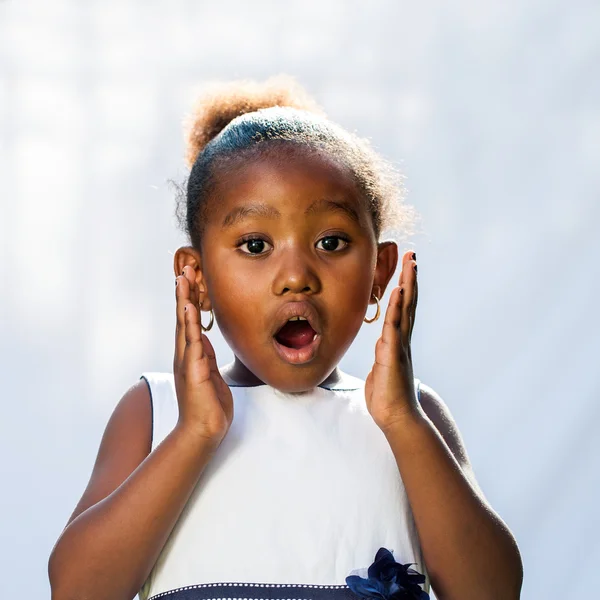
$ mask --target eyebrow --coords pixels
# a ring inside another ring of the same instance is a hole
[[[351,204],[345,201],[340,201],[328,199],[321,199],[312,203],[305,211],[305,216],[316,213],[329,211],[340,212],[345,214],[357,223],[360,223],[360,218],[357,212]]]
[[[222,223],[222,229],[228,228],[248,217],[279,218],[282,214],[274,207],[265,203],[260,202],[252,204],[234,207],[225,217]],[[320,199],[315,201],[305,210],[304,215],[306,216],[317,213],[329,211],[342,212],[356,222],[360,224],[360,218],[357,212],[352,205],[347,202],[328,199]]]
[[[238,206],[233,208],[225,217],[222,223],[222,228],[224,229],[232,226],[239,221],[243,220],[248,217],[254,217],[277,218],[281,216],[281,213],[275,208],[270,205],[263,203],[254,203],[254,204]]]

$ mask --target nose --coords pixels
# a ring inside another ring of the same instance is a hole
[[[315,266],[309,255],[296,247],[280,250],[280,259],[273,282],[273,294],[278,295],[299,293],[310,294],[316,293],[320,290],[321,284]]]

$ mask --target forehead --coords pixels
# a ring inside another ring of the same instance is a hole
[[[263,205],[263,216],[277,217],[283,215],[303,217],[327,209],[338,210],[356,218],[361,224],[366,225],[367,217],[364,204],[361,200],[353,173],[350,169],[327,156],[315,153],[303,153],[283,151],[273,152],[241,161],[236,161],[225,169],[217,172],[216,188],[211,208],[211,223],[221,228],[230,225],[242,215],[249,214],[245,207]],[[264,205],[276,210],[264,209]]]

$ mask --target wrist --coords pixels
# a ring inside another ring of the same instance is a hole
[[[405,437],[415,431],[427,425],[430,421],[420,405],[416,405],[407,409],[396,416],[384,425],[380,427],[386,438],[398,439],[400,437]]]
[[[199,446],[200,449],[209,453],[212,454],[217,450],[224,436],[218,436],[208,433],[204,428],[181,421],[178,421],[174,429],[177,435]]]

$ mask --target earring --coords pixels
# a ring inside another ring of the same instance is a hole
[[[208,331],[212,328],[214,320],[214,314],[212,309],[208,312],[210,312],[210,320],[208,326],[206,327],[203,326],[201,320],[201,310],[202,302],[200,302],[199,305],[199,318],[202,331]]]
[[[376,299],[377,308],[375,316],[371,319],[366,319],[365,317],[364,322],[367,323],[371,323],[375,321],[379,318],[380,314],[380,308],[379,299],[373,292],[372,297]]]

